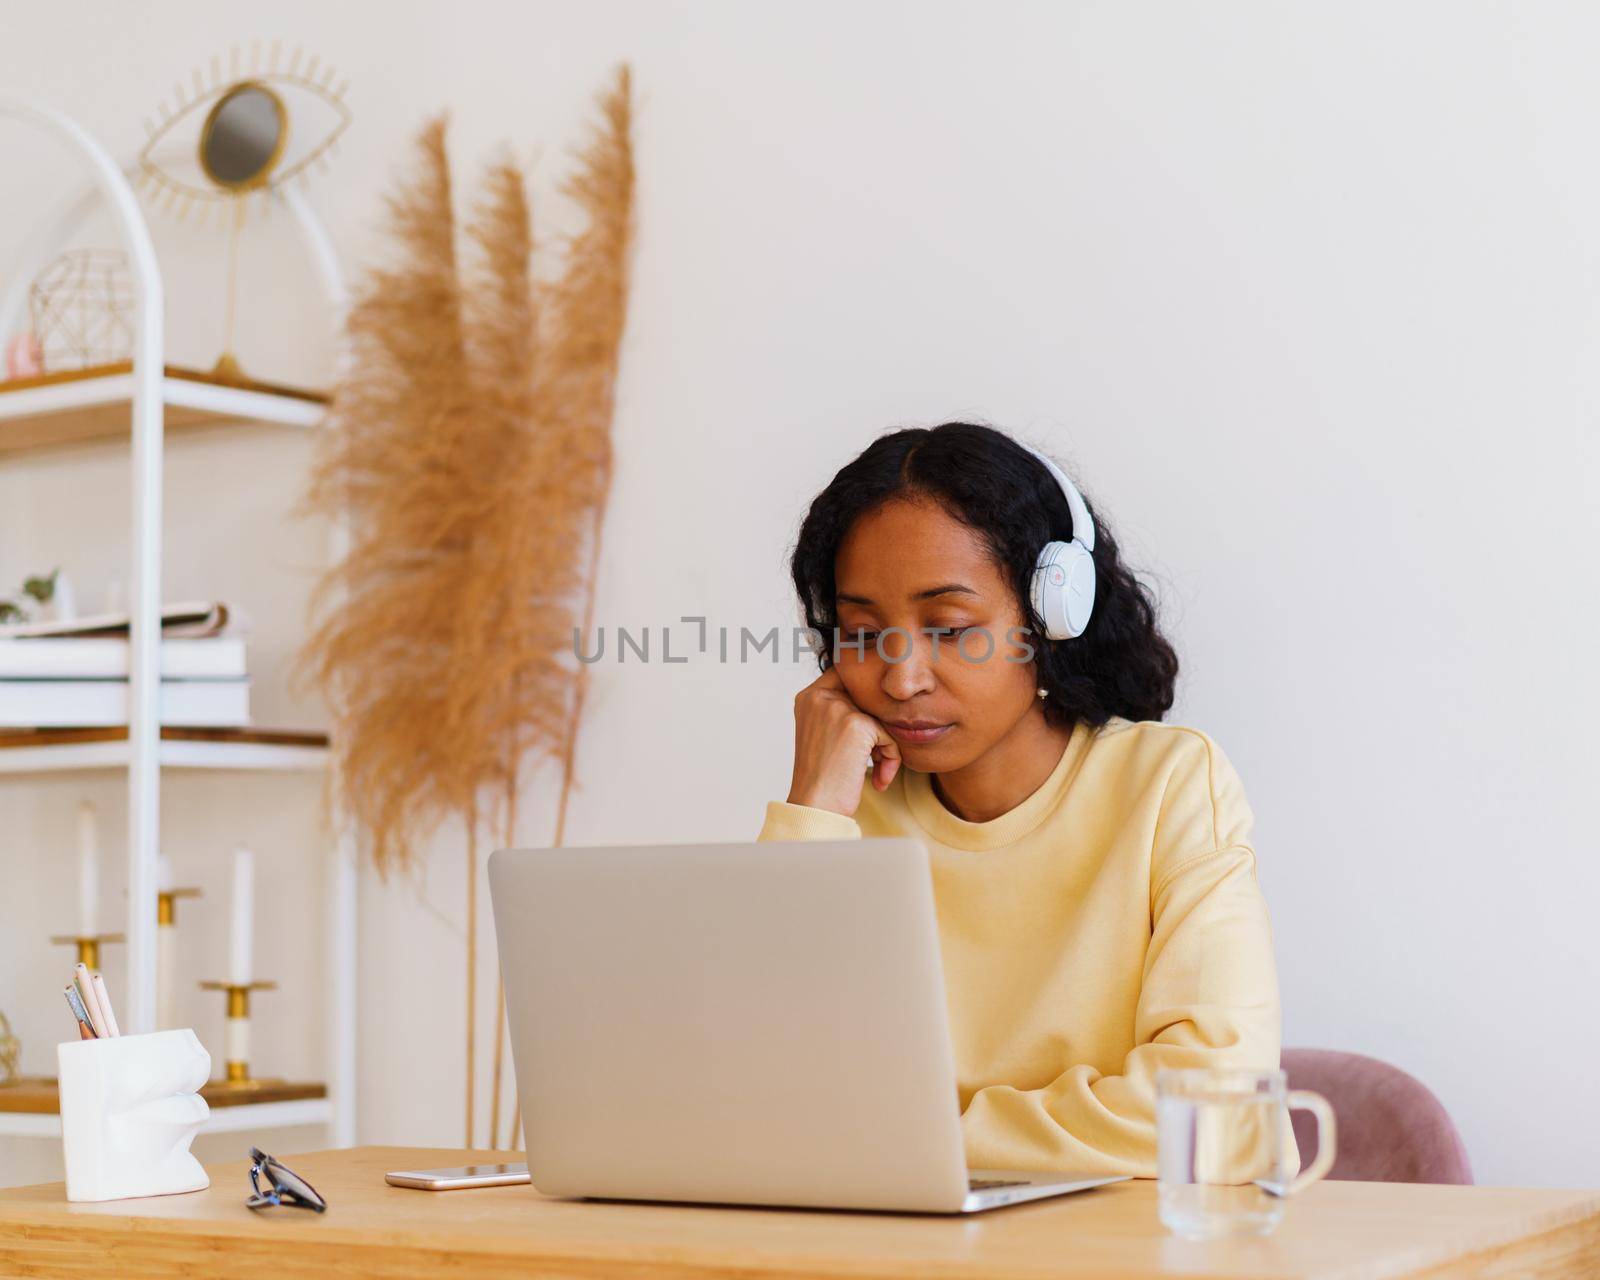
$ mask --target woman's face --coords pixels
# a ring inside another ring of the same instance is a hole
[[[840,634],[836,660],[844,687],[859,709],[881,721],[899,743],[905,764],[923,773],[953,772],[979,758],[1030,714],[1042,716],[1031,649],[1034,642],[1009,584],[978,534],[931,502],[895,499],[857,520],[841,544],[835,560],[836,606]],[[922,734],[903,727],[903,722],[928,722],[941,728]]]

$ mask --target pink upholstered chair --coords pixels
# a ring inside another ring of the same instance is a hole
[[[1426,1086],[1399,1068],[1369,1057],[1341,1051],[1302,1048],[1282,1050],[1281,1061],[1290,1088],[1306,1088],[1325,1095],[1335,1110],[1337,1125],[1337,1154],[1329,1179],[1417,1183],[1471,1184],[1473,1180],[1464,1143],[1442,1104]],[[1292,1118],[1304,1168],[1315,1155],[1314,1117],[1296,1110]]]

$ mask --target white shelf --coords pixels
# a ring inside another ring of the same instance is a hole
[[[279,1128],[330,1123],[333,1114],[331,1101],[323,1098],[213,1108],[201,1129],[202,1133],[232,1132],[263,1127]]]
[[[246,770],[300,772],[324,770],[330,755],[326,746],[172,740],[162,740],[156,753],[161,768],[212,770]],[[0,748],[0,775],[118,769],[127,768],[132,759],[128,741],[111,741]]]
[[[128,361],[120,363],[0,383],[0,454],[33,452],[99,441],[130,440],[135,376]],[[224,383],[200,371],[167,366],[159,383],[165,429],[173,433],[237,422],[308,429],[322,423],[327,401],[320,394],[260,383],[241,385]]]
[[[162,398],[165,405],[198,410],[220,420],[255,421],[302,427],[318,425],[326,407],[311,400],[247,388],[214,384],[193,379],[169,368],[162,380]],[[0,419],[55,416],[83,409],[131,405],[134,381],[132,372],[110,372],[6,390],[0,401]]]
[[[274,1128],[330,1124],[333,1117],[332,1100],[320,1098],[212,1108],[208,1118],[201,1127],[200,1133],[217,1133]],[[62,1134],[59,1114],[46,1113],[0,1112],[0,1136],[59,1138]]]
[[[7,1136],[59,1138],[61,1134],[60,1115],[52,1113],[0,1113],[0,1136]]]

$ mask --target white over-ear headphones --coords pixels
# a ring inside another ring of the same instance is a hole
[[[1094,526],[1086,505],[1073,483],[1051,459],[1018,439],[1018,444],[1038,459],[1058,482],[1067,500],[1072,520],[1072,538],[1070,542],[1050,541],[1039,551],[1031,581],[1030,598],[1033,609],[1045,623],[1047,637],[1058,640],[1079,637],[1087,627],[1094,604],[1096,577],[1092,554],[1095,538]]]

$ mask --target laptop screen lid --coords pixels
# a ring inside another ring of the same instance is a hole
[[[501,850],[489,859],[489,878],[532,1184],[554,1195],[940,1211],[959,1207],[968,1189],[928,854],[913,838],[859,840]]]

